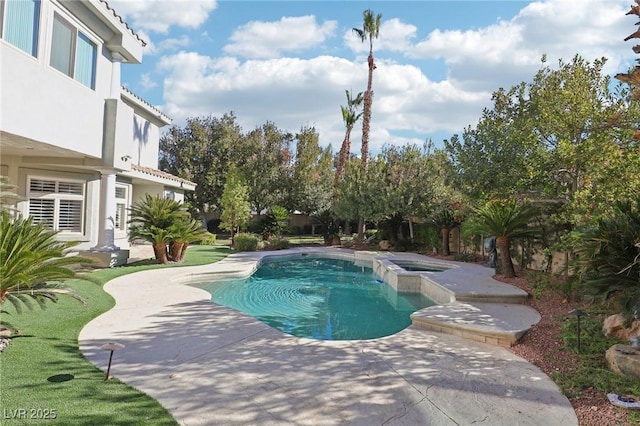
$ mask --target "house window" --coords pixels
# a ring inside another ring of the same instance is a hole
[[[0,1],[0,31],[2,39],[29,54],[33,56],[37,56],[37,48],[40,10],[40,0],[12,0],[10,1]]]
[[[29,216],[33,217],[35,223],[43,223],[50,229],[54,231],[77,233],[82,233],[84,214],[84,182],[78,181],[57,180],[37,178],[29,178],[27,196],[29,203]]]
[[[97,52],[96,44],[91,41],[86,35],[79,31],[72,25],[57,14],[54,15],[51,49],[50,65],[54,68],[75,79],[84,85],[92,89],[95,89],[95,71]]]
[[[121,231],[126,231],[126,226],[128,219],[127,215],[128,201],[128,186],[123,186],[117,185],[115,190],[116,206],[115,229]]]

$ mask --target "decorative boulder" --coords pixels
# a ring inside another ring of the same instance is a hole
[[[610,370],[624,377],[632,379],[640,380],[640,352],[627,345],[617,344],[607,350],[605,357]]]
[[[392,244],[387,240],[383,240],[379,242],[379,248],[382,250],[386,251],[391,250],[392,246]]]
[[[624,319],[621,313],[607,317],[604,321],[603,326],[603,331],[606,336],[612,336],[624,341],[629,341],[630,337],[635,336],[640,336],[640,321],[634,319],[629,328],[624,328]]]

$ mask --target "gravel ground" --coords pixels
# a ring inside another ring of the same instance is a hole
[[[563,349],[562,342],[557,338],[563,320],[570,310],[581,307],[576,303],[568,301],[562,294],[552,289],[543,291],[539,299],[530,297],[527,303],[538,311],[541,315],[541,321],[532,327],[512,350],[516,354],[532,363],[549,375],[555,372],[570,372],[576,363],[576,359],[572,353]],[[618,426],[635,424],[628,420],[628,413],[625,409],[613,406],[608,400],[604,392],[589,388],[581,391],[579,395],[570,399],[581,426]],[[534,291],[526,278],[519,278],[509,279],[496,275],[496,279],[516,286],[526,291],[531,295]]]

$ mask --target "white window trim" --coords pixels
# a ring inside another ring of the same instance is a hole
[[[116,206],[116,215],[117,213],[118,205],[124,204],[124,215],[121,219],[121,227],[115,227],[115,238],[122,238],[127,237],[129,228],[128,224],[129,216],[129,209],[132,203],[132,186],[133,185],[119,182],[116,184],[116,188],[121,188],[125,190],[125,198],[115,198]]]
[[[37,175],[28,175],[26,188],[27,210],[27,214],[29,214],[32,199],[54,200],[53,222],[52,229],[62,236],[84,237],[86,230],[86,210],[87,182],[83,180]],[[60,200],[66,200],[81,201],[80,218],[80,231],[59,230],[60,210]],[[53,192],[41,192],[31,191],[31,184],[32,180],[40,180],[54,182],[56,189],[60,182],[67,182],[80,184],[82,188],[82,195]]]
[[[95,92],[98,85],[98,74],[100,54],[102,47],[102,43],[98,37],[82,23],[63,9],[58,7],[54,7],[47,12],[47,34],[44,58],[47,67],[56,72],[72,80],[79,85]],[[74,53],[74,67],[73,71],[74,75],[70,76],[55,68],[51,64],[51,59],[53,36],[53,28],[56,14],[61,18],[75,30]],[[80,32],[88,38],[96,47],[96,57],[93,66],[93,73],[94,87],[90,87],[77,80],[75,76],[75,56],[77,53],[77,42],[78,32]]]

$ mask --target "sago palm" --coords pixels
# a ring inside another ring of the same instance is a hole
[[[618,202],[615,209],[615,213],[612,217],[600,219],[597,227],[584,232],[574,249],[576,256],[576,277],[583,286],[587,296],[603,300],[614,299],[618,301],[623,314],[629,318],[640,318],[640,195],[635,202]]]
[[[479,234],[496,236],[496,248],[501,259],[502,271],[505,277],[514,277],[515,273],[510,250],[513,238],[532,237],[538,233],[538,229],[530,226],[538,211],[529,204],[521,204],[514,200],[491,200],[481,207],[474,209],[474,213],[469,222],[469,230]]]
[[[72,242],[60,242],[55,239],[56,233],[46,228],[44,224],[33,224],[33,218],[25,218],[19,215],[13,220],[7,211],[2,211],[0,218],[0,307],[5,303],[11,304],[19,315],[25,307],[32,310],[35,303],[44,309],[47,301],[57,302],[59,295],[67,295],[83,302],[82,297],[63,283],[67,280],[77,278],[96,282],[90,276],[80,273],[80,265],[89,264],[92,260],[77,256],[65,255],[65,251],[78,243]],[[2,313],[8,313],[3,308]],[[3,325],[9,324],[3,321]]]
[[[166,264],[169,260],[167,246],[173,239],[173,235],[169,228],[178,221],[182,220],[188,215],[181,204],[174,200],[151,196],[147,193],[144,199],[134,203],[130,208],[130,228],[129,237],[130,241],[140,239],[148,242],[152,244],[156,260],[160,263]]]

